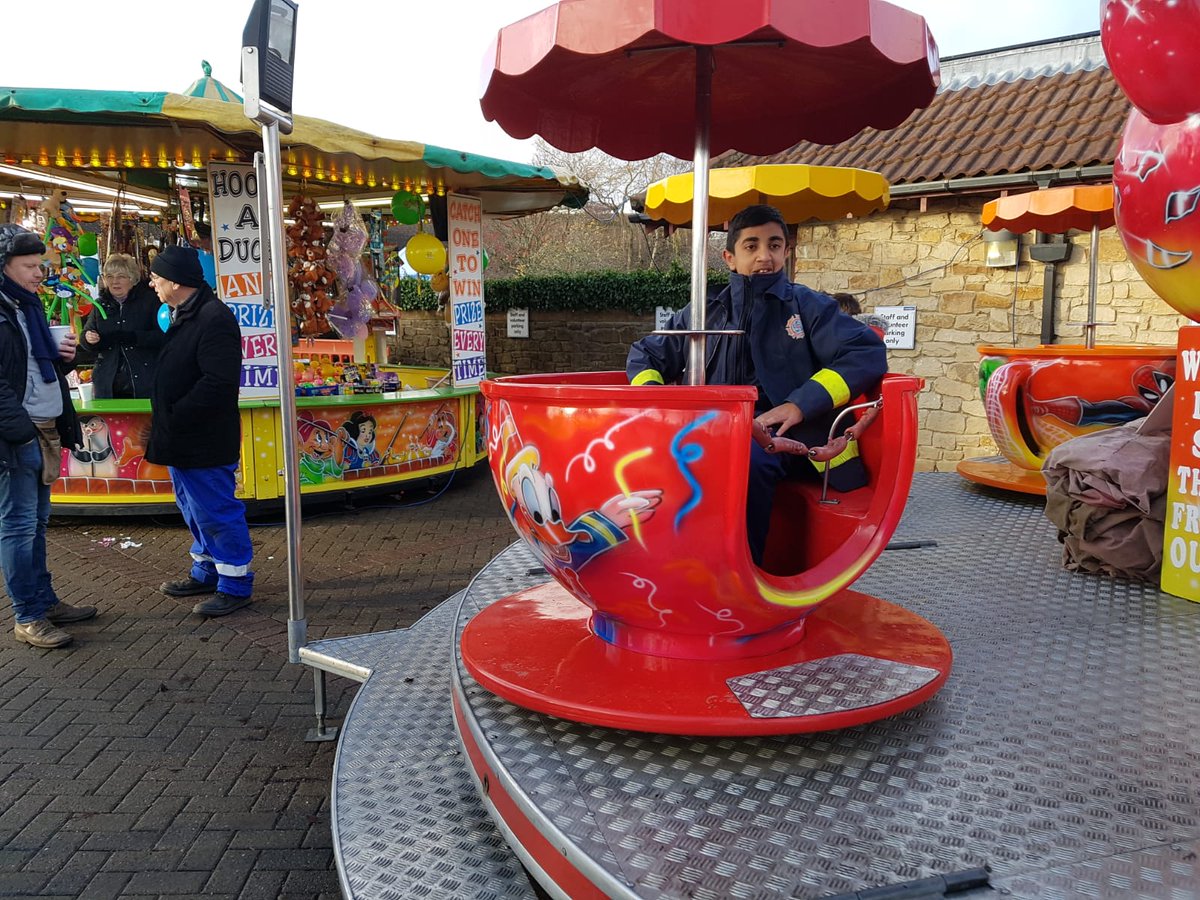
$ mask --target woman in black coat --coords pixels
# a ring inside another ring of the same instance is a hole
[[[159,299],[149,284],[141,281],[137,261],[125,254],[112,254],[104,261],[104,286],[99,302],[105,314],[94,308],[83,328],[83,343],[88,348],[98,354],[92,377],[96,398],[149,398],[157,356],[166,339],[158,323]]]

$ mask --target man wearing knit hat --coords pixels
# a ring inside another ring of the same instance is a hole
[[[75,607],[56,598],[46,560],[46,531],[50,509],[50,484],[59,476],[62,444],[75,448],[83,439],[63,374],[65,365],[73,363],[76,350],[75,335],[67,334],[55,345],[37,290],[42,280],[42,257],[46,249],[37,235],[15,224],[0,226],[0,562],[14,610],[16,640],[44,650],[62,647],[72,642],[72,635],[56,625],[90,619],[97,614],[94,606]]]
[[[158,254],[151,265],[151,284],[171,312],[171,323],[159,355],[151,396],[152,418],[146,460],[169,468],[178,506],[193,536],[191,570],[186,578],[161,585],[160,591],[172,597],[212,594],[192,608],[196,614],[219,617],[250,605],[253,581],[249,566],[253,554],[243,504],[234,494],[241,442],[238,394],[242,361],[240,331],[236,318],[206,282],[195,248],[172,246]]]

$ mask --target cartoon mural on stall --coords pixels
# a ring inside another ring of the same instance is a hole
[[[457,401],[426,403],[386,404],[357,407],[347,414],[332,408],[299,411],[297,424],[300,483],[306,486],[330,485],[352,479],[379,477],[405,471],[454,463],[458,452]]]
[[[74,477],[87,477],[116,478],[119,470],[119,461],[113,446],[109,427],[102,417],[93,415],[79,417],[83,441],[81,446],[67,450],[67,474]]]
[[[341,426],[342,436],[341,444],[342,454],[341,464],[343,469],[353,471],[380,465],[381,458],[375,447],[377,423],[376,418],[363,410],[355,410]]]
[[[338,459],[334,459],[336,434],[327,420],[315,416],[309,411],[303,410],[298,413],[297,427],[299,442],[299,479],[301,484],[321,484],[327,479],[333,480],[340,479],[343,471]]]
[[[51,488],[53,494],[89,493],[89,482],[105,481],[104,494],[146,494],[148,482],[151,493],[171,492],[169,473],[166,468],[145,461],[145,449],[149,434],[149,416],[134,414],[112,414],[108,415],[82,414],[79,419],[84,442],[79,447],[63,449],[60,478]]]
[[[51,487],[51,494],[61,499],[68,499],[74,496],[104,496],[110,499],[135,496],[148,500],[147,495],[173,495],[173,488],[168,469],[145,460],[145,453],[150,431],[150,417],[145,414],[80,414],[83,443],[75,448],[63,448],[60,477]],[[242,497],[245,491],[244,467],[239,465],[236,473],[235,492]]]

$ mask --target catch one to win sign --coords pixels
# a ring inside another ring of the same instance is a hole
[[[483,291],[481,255],[481,201],[477,198],[452,193],[447,196],[450,297],[452,313],[452,380],[455,387],[477,384],[485,376],[486,364],[485,310]]]

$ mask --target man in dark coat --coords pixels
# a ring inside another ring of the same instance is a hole
[[[105,288],[83,328],[84,345],[98,354],[92,377],[96,399],[149,398],[157,354],[165,342],[165,336],[158,323],[159,301],[154,290],[141,280],[137,262],[129,255],[113,253],[105,260],[104,271]]]
[[[169,468],[178,506],[194,538],[191,550],[193,565],[187,578],[162,584],[161,591],[173,597],[214,594],[194,607],[193,612],[207,616],[222,616],[249,605],[254,581],[250,568],[252,550],[243,503],[234,496],[241,441],[238,396],[242,360],[240,330],[234,315],[205,282],[195,248],[169,247],[155,257],[150,280],[160,299],[172,309],[172,322],[157,361],[151,396],[152,418],[146,460]]]
[[[837,410],[858,395],[877,386],[887,369],[885,344],[871,329],[841,312],[834,298],[789,281],[784,266],[788,245],[788,230],[778,209],[757,204],[740,211],[730,223],[724,258],[731,271],[729,286],[706,303],[706,327],[711,330],[739,329],[743,335],[708,337],[706,361],[706,383],[757,386],[756,422],[813,448],[826,445]],[[747,532],[753,561],[761,563],[767,536],[775,486],[782,479],[793,475],[815,477],[819,470],[810,460],[782,454],[769,454],[752,441],[747,501]],[[652,334],[632,344],[627,360],[627,375],[633,385],[670,383],[683,377],[687,356],[687,337]],[[846,492],[866,485],[866,473],[853,442],[828,462],[830,487]],[[666,330],[688,330],[691,326],[690,305],[671,319]]]
[[[59,477],[62,444],[73,448],[81,443],[82,435],[68,391],[63,369],[75,360],[76,337],[68,333],[55,345],[37,290],[42,280],[42,256],[47,248],[36,235],[17,225],[0,225],[0,468],[0,561],[15,614],[15,639],[45,650],[70,644],[73,636],[56,625],[94,618],[96,607],[76,607],[57,599],[46,562],[46,531],[50,510],[50,484]]]

